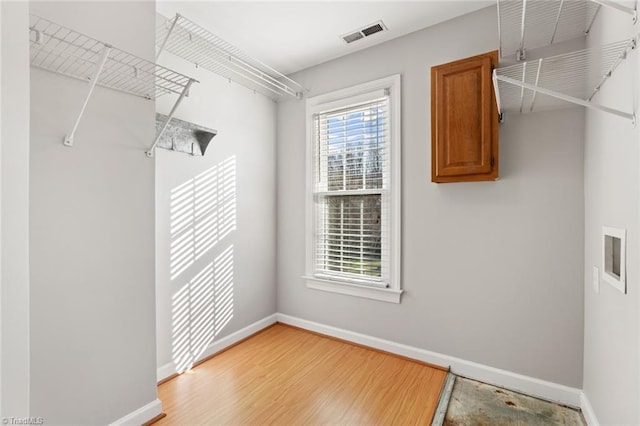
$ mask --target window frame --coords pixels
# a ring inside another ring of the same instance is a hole
[[[306,100],[306,171],[305,210],[306,218],[305,239],[306,245],[304,278],[308,288],[393,303],[400,303],[402,293],[401,280],[401,175],[400,171],[401,157],[401,78],[400,73],[347,88],[311,97]],[[389,224],[389,282],[387,287],[381,287],[359,283],[354,279],[319,276],[315,275],[316,219],[314,173],[315,169],[314,158],[315,145],[314,124],[314,114],[324,112],[371,99],[373,93],[383,91],[389,96],[389,144],[388,148],[389,160],[389,187],[388,185],[390,219]]]

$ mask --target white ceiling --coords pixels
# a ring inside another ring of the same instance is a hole
[[[172,16],[177,12],[208,29],[245,52],[286,75],[312,66],[383,42],[482,8],[492,4],[494,0],[361,1],[342,2],[324,1],[171,1],[157,0],[157,11],[166,16]],[[339,37],[380,20],[386,24],[388,31],[376,34],[348,45]]]

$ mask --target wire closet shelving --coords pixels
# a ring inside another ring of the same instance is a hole
[[[636,46],[636,39],[625,40],[601,46],[525,62],[527,49],[541,47],[583,36],[588,33],[601,7],[608,7],[629,15],[634,23],[636,19],[636,10],[611,1],[599,0],[498,0],[498,16],[501,58],[513,55],[519,62],[514,65],[497,68],[492,72],[497,105],[501,117],[504,112],[526,112],[557,107],[568,102],[613,114],[631,120],[635,125],[635,114],[593,103],[593,99],[618,66]]]
[[[303,90],[301,85],[260,61],[250,56],[211,32],[177,13],[172,19],[157,13],[156,43],[158,48],[156,61],[165,50],[211,72],[215,73],[275,100],[288,96],[301,98]]]
[[[172,115],[188,92],[192,84],[197,80],[156,64],[140,57],[36,15],[30,14],[30,60],[31,66],[84,81],[89,83],[88,92],[72,129],[64,138],[64,146],[73,146],[74,137],[96,85],[152,100],[167,94],[177,94],[178,98],[172,110]],[[156,139],[146,152],[148,156],[152,156],[155,145],[166,128],[166,126],[161,129]]]

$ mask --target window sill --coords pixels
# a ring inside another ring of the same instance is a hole
[[[306,286],[312,289],[359,297],[381,301],[399,304],[403,290],[374,287],[344,282],[334,281],[305,276]]]

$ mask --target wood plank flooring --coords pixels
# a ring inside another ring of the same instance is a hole
[[[281,324],[276,324],[181,375],[159,386],[159,394],[166,416],[154,425],[239,424],[427,424],[431,421],[446,374],[444,370],[333,339]]]

